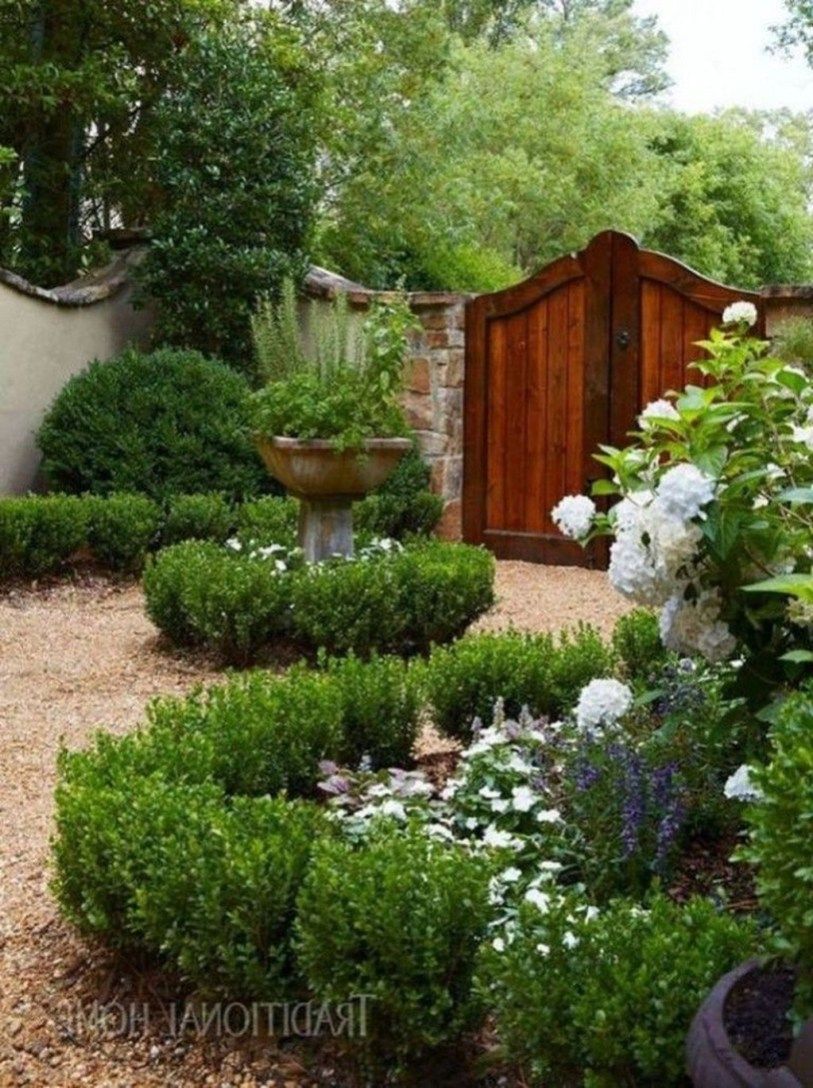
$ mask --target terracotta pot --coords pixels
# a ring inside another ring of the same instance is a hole
[[[352,450],[336,451],[331,440],[306,440],[284,437],[258,438],[257,445],[268,470],[291,494],[301,498],[328,496],[335,498],[344,496],[352,500],[359,499],[385,482],[398,463],[411,447],[410,439],[395,438],[366,440],[362,451]]]
[[[750,960],[722,977],[706,999],[696,1015],[690,1029],[687,1042],[687,1071],[695,1088],[807,1088],[813,1081],[807,1078],[800,1080],[797,1071],[802,1075],[803,1063],[800,1067],[800,1047],[813,1022],[807,1024],[802,1036],[794,1047],[789,1064],[796,1072],[786,1065],[772,1070],[759,1069],[749,1064],[734,1048],[726,1032],[724,1014],[726,1003],[733,988],[746,976],[760,969],[761,965],[758,960]]]
[[[258,449],[268,470],[292,495],[300,500],[299,541],[307,562],[316,562],[338,555],[349,557],[353,554],[352,503],[384,483],[411,446],[410,439],[367,439],[362,450],[337,451],[330,440],[305,440],[283,437],[257,438]]]

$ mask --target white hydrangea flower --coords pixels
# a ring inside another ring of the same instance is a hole
[[[536,816],[537,823],[553,823],[558,822],[561,818],[561,812],[557,809],[545,809],[539,811]]]
[[[678,580],[678,575],[681,569],[692,563],[703,535],[700,527],[692,522],[684,522],[674,518],[664,516],[658,517],[659,509],[654,510],[650,531],[651,549],[656,576],[661,585],[667,585]]]
[[[571,950],[578,946],[579,942],[579,938],[570,931],[566,931],[562,939],[564,947]]]
[[[643,410],[638,418],[639,426],[643,429],[648,428],[653,420],[678,420],[680,417],[677,410],[672,402],[662,398],[649,403]]]
[[[749,327],[753,327],[758,321],[758,312],[756,307],[753,303],[746,301],[738,301],[729,305],[723,312],[722,319],[724,325],[730,325],[742,323],[746,323]]]
[[[744,764],[739,767],[727,780],[724,787],[725,798],[743,801],[759,801],[763,795],[762,791],[751,781],[751,768]]]
[[[496,952],[500,953],[504,952],[506,947],[504,939],[500,937],[495,937],[492,941],[492,946]]]
[[[715,492],[715,480],[691,463],[682,463],[671,468],[662,476],[657,489],[657,505],[660,511],[667,516],[683,522],[689,521],[700,515],[704,506],[713,500]]]
[[[620,532],[610,547],[610,560],[608,574],[611,585],[619,592],[640,605],[658,604],[658,581],[650,553],[639,537],[631,532]]]
[[[721,603],[719,589],[702,591],[696,599],[687,602],[680,593],[673,596],[664,606],[660,619],[660,634],[664,646],[679,653],[698,653],[711,662],[720,662],[730,657],[736,648],[736,640],[725,623],[720,619]]]
[[[582,689],[575,710],[576,722],[580,729],[588,731],[598,731],[602,727],[614,724],[628,712],[633,702],[633,693],[627,685],[617,680],[609,678],[592,680]]]
[[[580,540],[589,534],[596,512],[596,505],[589,497],[582,495],[571,495],[563,498],[553,509],[551,513],[552,520],[563,535],[571,539]]]

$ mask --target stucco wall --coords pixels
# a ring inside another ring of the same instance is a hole
[[[43,291],[6,272],[0,272],[0,494],[22,493],[36,486],[40,456],[34,438],[45,411],[69,377],[82,370],[95,358],[107,359],[119,352],[128,342],[145,343],[151,323],[150,312],[134,310],[131,304],[132,288],[129,273],[137,253],[123,255],[95,277],[51,291]]]

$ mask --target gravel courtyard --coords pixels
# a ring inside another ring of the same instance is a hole
[[[212,662],[198,655],[179,656],[164,648],[144,614],[139,586],[94,581],[12,593],[0,598],[0,1053],[0,1088],[22,1085],[106,1088],[156,1088],[170,1084],[179,1088],[251,1088],[256,1085],[294,1088],[315,1083],[289,1051],[274,1055],[266,1044],[253,1052],[223,1043],[166,1039],[158,1028],[125,1040],[102,1033],[78,1033],[68,1014],[77,1002],[124,1000],[162,1002],[143,972],[82,944],[59,917],[48,890],[48,854],[56,757],[61,744],[74,748],[85,744],[98,727],[124,731],[138,721],[150,697],[181,692],[222,675]],[[507,562],[498,564],[498,605],[477,623],[476,630],[494,630],[510,626],[530,630],[557,630],[582,620],[593,622],[607,633],[627,605],[609,588],[604,573]],[[333,1084],[329,1069],[319,1070],[318,1084]]]

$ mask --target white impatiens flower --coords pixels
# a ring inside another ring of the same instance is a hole
[[[407,816],[406,811],[402,803],[391,798],[383,803],[380,810],[383,815],[392,817],[399,820],[405,820]]]
[[[692,464],[682,463],[671,468],[662,476],[657,489],[657,507],[667,516],[685,522],[696,518],[713,499],[716,485],[714,479]]]
[[[533,807],[537,800],[536,795],[533,790],[526,786],[519,786],[512,789],[512,805],[515,811],[520,812],[528,812]]]
[[[745,301],[738,301],[729,305],[723,312],[722,319],[724,325],[731,325],[745,323],[751,328],[757,323],[758,317],[758,312],[756,307],[753,303]]]
[[[727,780],[724,787],[725,798],[743,801],[759,801],[763,795],[761,790],[751,781],[751,768],[744,764],[739,767]]]
[[[617,680],[609,678],[592,680],[582,689],[575,710],[576,722],[580,729],[587,731],[598,731],[605,726],[613,725],[629,711],[633,702],[633,693],[628,686]]]
[[[681,594],[676,594],[664,606],[660,619],[661,640],[666,648],[684,654],[699,653],[710,662],[719,662],[728,659],[736,648],[736,640],[725,623],[720,619],[721,601],[719,589],[702,591],[695,600],[685,600]]]
[[[807,410],[806,420],[804,425],[794,425],[792,428],[792,438],[793,442],[807,446],[809,450],[813,450],[813,406]]]
[[[583,495],[571,495],[563,498],[552,510],[551,516],[554,523],[564,536],[578,540],[587,536],[591,529],[596,513],[595,503],[588,497]]]
[[[642,429],[649,427],[652,421],[665,420],[679,420],[679,414],[672,402],[665,399],[660,399],[651,402],[644,408],[638,419],[639,424]]]
[[[537,888],[529,888],[526,892],[524,897],[526,901],[537,907],[543,913],[549,910],[551,899],[550,895]]]

